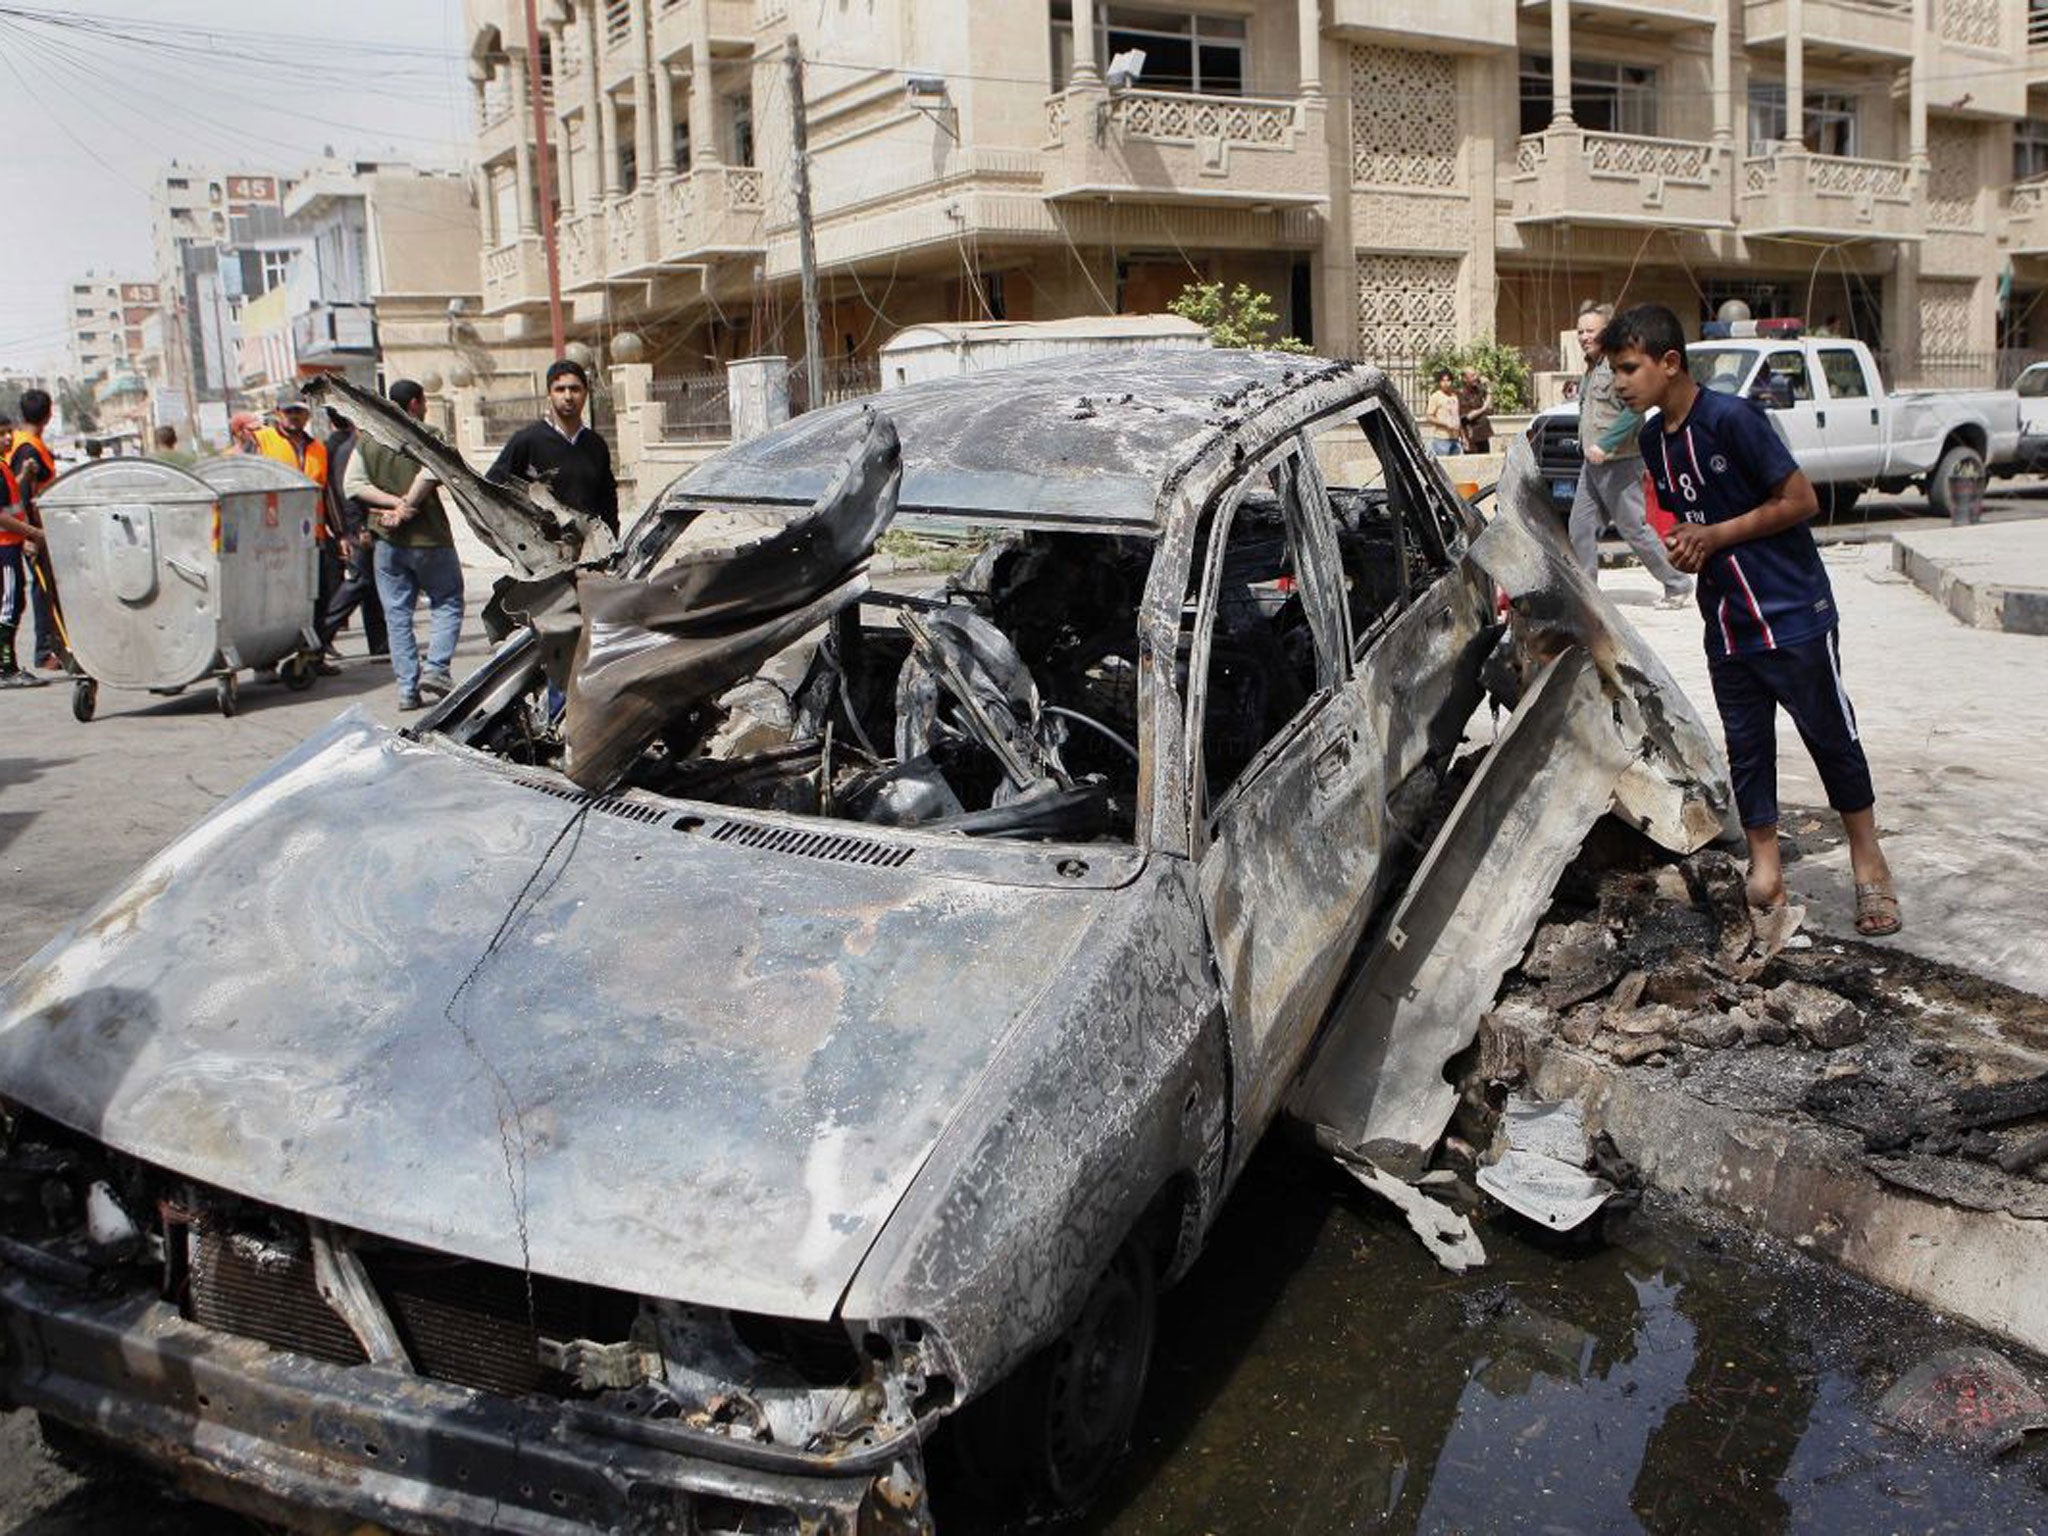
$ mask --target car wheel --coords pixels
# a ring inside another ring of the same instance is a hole
[[[1952,519],[1957,518],[1959,510],[1967,515],[1973,513],[1980,507],[1986,476],[1984,459],[1973,446],[1959,443],[1952,446],[1944,452],[1927,482],[1927,495],[1936,512]]]
[[[1152,1258],[1137,1242],[1127,1242],[1092,1288],[1077,1317],[1059,1337],[959,1415],[953,1426],[956,1453],[976,1500],[992,1509],[1049,1513],[1080,1508],[1099,1490],[1128,1443],[1144,1393],[1157,1328],[1156,1280]]]

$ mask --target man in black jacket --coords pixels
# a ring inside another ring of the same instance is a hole
[[[565,506],[600,519],[615,536],[618,531],[618,497],[610,450],[601,436],[582,419],[589,395],[589,380],[582,365],[563,358],[551,364],[546,373],[548,416],[517,431],[507,442],[486,475],[490,481],[510,485],[542,479],[555,498]]]

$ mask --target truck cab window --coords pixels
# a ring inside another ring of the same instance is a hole
[[[1867,398],[1870,392],[1861,362],[1852,348],[1827,348],[1818,351],[1818,363],[1831,398],[1838,400]]]

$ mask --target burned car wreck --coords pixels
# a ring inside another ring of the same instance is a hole
[[[0,1394],[64,1438],[135,1454],[202,1496],[267,1517],[424,1531],[918,1531],[932,1527],[924,1455],[935,1430],[1010,1507],[1083,1501],[1121,1450],[1142,1394],[1157,1290],[1185,1271],[1255,1142],[1285,1108],[1358,1172],[1403,1188],[1425,1168],[1456,1096],[1451,1068],[1591,823],[1611,811],[1682,852],[1719,832],[1727,799],[1715,750],[1675,685],[1572,564],[1523,464],[1486,522],[1451,490],[1374,368],[1221,350],[1132,355],[944,380],[809,414],[692,471],[607,551],[545,501],[444,473],[475,527],[514,567],[492,606],[506,637],[488,663],[406,733],[347,713],[234,796],[23,966],[0,992]],[[871,575],[873,545],[890,526],[970,536],[978,555],[953,577]],[[362,429],[404,441],[413,428],[352,400]]]

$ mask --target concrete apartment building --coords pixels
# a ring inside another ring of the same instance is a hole
[[[1328,353],[1409,359],[1437,341],[1488,334],[1545,354],[1583,297],[1662,300],[1693,321],[1731,298],[1861,335],[1899,358],[1989,359],[1996,348],[2048,345],[2048,66],[2048,4],[2035,0],[1219,0],[1137,7],[1096,0],[539,0],[541,68],[528,67],[523,0],[465,0],[479,125],[483,309],[497,322],[501,371],[529,369],[546,334],[546,289],[531,89],[541,89],[560,209],[561,274],[572,335],[594,345],[631,330],[658,373],[691,374],[757,349],[798,353],[797,253],[783,37],[801,38],[827,349],[859,360],[900,327],[922,321],[1159,310],[1193,276],[1248,282],[1272,295],[1289,329]],[[1135,85],[1106,78],[1111,58],[1135,47],[1148,56]]]

